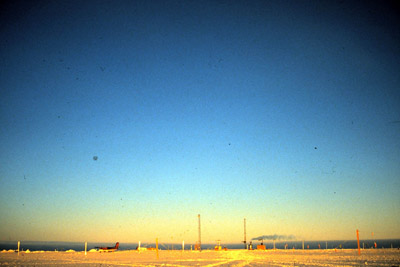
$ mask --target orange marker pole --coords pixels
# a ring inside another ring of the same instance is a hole
[[[358,255],[360,255],[361,254],[360,249],[359,234],[359,230],[357,229],[356,231],[357,235],[357,239],[358,251]]]

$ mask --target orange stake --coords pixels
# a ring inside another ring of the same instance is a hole
[[[360,255],[361,254],[360,249],[359,234],[359,230],[357,229],[356,231],[357,235],[357,239],[358,251],[358,255]]]

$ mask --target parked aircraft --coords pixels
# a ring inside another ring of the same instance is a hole
[[[100,252],[112,252],[116,250],[118,250],[119,246],[119,242],[118,241],[114,247],[96,247],[99,251]]]

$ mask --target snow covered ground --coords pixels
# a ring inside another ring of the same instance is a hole
[[[400,267],[400,251],[396,249],[374,249],[362,250],[360,257],[357,253],[357,250],[347,249],[341,250],[279,250],[255,251],[240,250],[218,251],[204,251],[200,252],[194,251],[159,251],[157,256],[157,251],[119,251],[111,253],[88,252],[86,256],[83,252],[33,252],[29,253],[23,252],[18,253],[14,252],[4,252],[0,253],[0,266],[179,266],[205,266],[209,267],[222,266],[315,266],[393,266]]]

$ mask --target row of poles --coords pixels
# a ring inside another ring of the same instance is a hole
[[[201,251],[201,223],[200,214],[198,214],[198,241],[195,247],[195,249]],[[246,232],[246,218],[244,218],[244,239],[243,244],[244,242],[244,248],[247,249]],[[356,231],[357,237],[358,255],[360,255],[361,254],[359,238],[359,230],[357,229]],[[157,258],[158,256],[158,238],[156,238],[156,244]],[[87,242],[85,242],[85,255],[87,255]],[[20,241],[18,241],[18,254],[20,250]],[[182,250],[184,250],[184,241],[182,241]],[[139,252],[140,250],[140,240],[139,242]],[[275,240],[274,242],[274,250],[275,248]],[[303,242],[303,250],[304,248],[304,240]]]
[[[198,242],[196,246],[195,245],[195,249],[197,249],[201,251],[201,227],[200,214],[198,214]],[[157,259],[158,257],[158,238],[156,238],[156,245]],[[18,241],[17,246],[17,250],[19,256],[20,248],[20,241]],[[85,242],[85,248],[84,252],[86,256],[87,254],[87,242]],[[184,247],[185,243],[186,242],[182,241],[182,251],[184,251]],[[139,241],[138,249],[140,252],[141,241]]]
[[[201,251],[201,221],[200,214],[198,214],[198,241],[195,247],[195,249]],[[247,249],[246,230],[246,218],[244,218],[244,239],[243,244],[244,242],[244,248]],[[358,255],[360,255],[361,254],[359,238],[359,230],[357,229],[356,231],[357,237]],[[158,254],[158,239],[156,239],[156,248]],[[182,243],[182,250],[184,250],[184,240]],[[302,247],[304,250],[304,240],[302,243]],[[274,241],[274,250],[275,248],[275,239]],[[86,252],[86,243],[85,245],[85,254]],[[139,242],[139,249],[140,247],[140,240]],[[326,244],[326,249],[327,247],[327,242]]]

